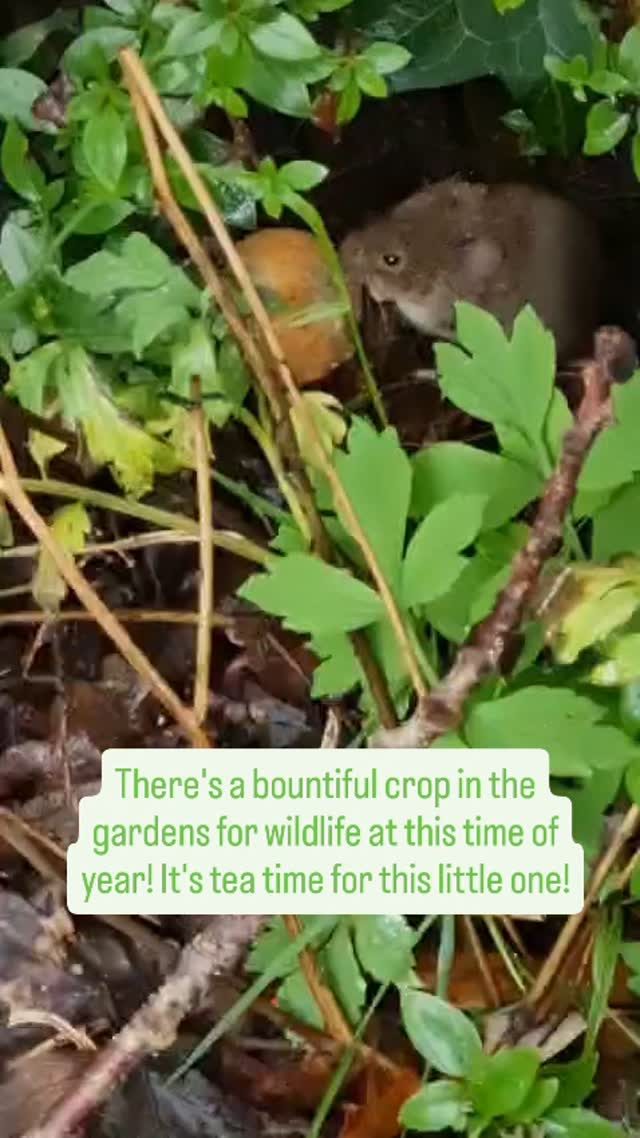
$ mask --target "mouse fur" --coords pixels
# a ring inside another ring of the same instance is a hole
[[[379,303],[394,302],[404,319],[427,335],[447,340],[455,337],[455,301],[465,300],[492,312],[509,332],[516,314],[528,303],[554,335],[559,358],[566,358],[586,347],[597,323],[602,257],[597,231],[574,205],[541,189],[523,184],[484,185],[451,178],[415,193],[379,219],[348,236],[339,250],[357,314],[361,311],[363,287]]]

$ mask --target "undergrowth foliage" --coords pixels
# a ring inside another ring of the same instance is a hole
[[[196,376],[208,422],[219,430],[236,418],[270,456],[276,445],[264,416],[247,408],[251,379],[223,318],[172,245],[155,209],[151,177],[118,62],[120,48],[134,45],[228,224],[239,231],[254,229],[261,210],[275,220],[288,212],[309,225],[336,266],[322,220],[305,196],[327,175],[324,167],[301,159],[279,167],[268,157],[244,170],[231,146],[203,126],[204,112],[213,105],[238,122],[255,102],[292,117],[349,122],[365,97],[384,98],[391,84],[408,88],[456,81],[497,68],[511,88],[530,95],[551,82],[567,86],[579,102],[600,96],[586,116],[587,151],[594,154],[613,148],[636,125],[632,112],[640,89],[637,28],[615,49],[603,43],[593,17],[560,0],[472,0],[446,5],[452,20],[426,43],[421,20],[397,29],[397,43],[378,33],[379,3],[371,4],[367,20],[359,0],[202,0],[191,5],[135,0],[110,0],[81,14],[59,13],[4,40],[0,56],[2,223],[0,234],[0,354],[6,366],[4,392],[41,420],[28,441],[46,487],[49,462],[67,445],[45,429],[53,418],[78,436],[91,472],[106,467],[129,500],[145,497],[158,476],[194,466],[190,413]],[[348,413],[326,392],[304,396],[318,434],[394,599],[426,683],[438,682],[475,625],[490,612],[530,531],[532,511],[557,461],[572,415],[557,385],[554,340],[530,307],[521,311],[509,336],[490,315],[466,303],[457,307],[457,343],[437,345],[438,382],[451,403],[486,426],[486,446],[443,441],[408,457],[394,431]],[[575,835],[590,862],[598,852],[604,811],[625,797],[640,804],[640,372],[614,391],[615,425],[599,438],[583,469],[571,517],[538,608],[530,612],[510,677],[491,680],[474,696],[459,732],[440,741],[439,746],[548,748],[555,791],[573,798]],[[473,1019],[422,987],[414,959],[415,931],[401,917],[324,918],[312,943],[322,974],[354,1029],[363,1020],[372,983],[395,988],[409,1039],[435,1075],[403,1108],[402,1123],[413,1130],[503,1134],[533,1127],[547,1138],[607,1138],[614,1128],[586,1108],[596,1064],[595,1042],[620,952],[640,990],[639,948],[604,920],[598,933],[587,1034],[582,1056],[565,1065],[541,1065],[538,1053],[520,1047],[486,1057]],[[378,727],[379,709],[350,633],[362,633],[384,677],[399,719],[410,709],[414,689],[388,611],[329,486],[317,449],[298,413],[292,421],[317,507],[337,555],[331,565],[316,555],[289,497],[278,507],[227,479],[227,487],[271,527],[270,550],[239,595],[305,638],[316,658],[313,697],[357,701],[366,735]],[[322,1028],[322,1017],[279,918],[255,944],[248,969],[279,982],[278,1001],[301,1020]],[[70,553],[82,554],[92,528],[88,509],[79,501],[56,510],[49,521],[58,542]],[[31,586],[38,605],[53,611],[65,597],[65,586],[48,556],[41,553]],[[194,216],[199,206],[171,158],[166,163],[175,199]],[[0,544],[12,544],[11,523],[0,502]],[[65,41],[59,67],[50,62],[51,37]],[[534,8],[540,19],[533,38],[525,33]],[[631,896],[640,896],[640,873],[630,876]],[[511,122],[526,134],[532,124],[526,115]],[[343,15],[351,20],[338,38],[332,30]],[[455,34],[456,52],[446,53],[448,33]],[[472,14],[480,32],[467,33]]]

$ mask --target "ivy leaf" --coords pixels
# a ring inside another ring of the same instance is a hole
[[[250,31],[250,39],[254,47],[264,55],[273,59],[296,62],[316,58],[320,53],[320,47],[301,21],[288,12],[279,12],[275,17],[257,25]]]
[[[73,555],[82,553],[85,548],[87,535],[91,532],[91,521],[85,508],[81,503],[77,502],[59,509],[54,515],[50,527],[53,536],[62,549]],[[41,548],[36,569],[32,583],[32,592],[34,599],[40,608],[48,612],[56,612],[67,593],[67,586],[49,552],[45,549]]]
[[[466,1096],[464,1083],[447,1080],[438,1080],[428,1084],[405,1102],[401,1108],[399,1119],[403,1126],[410,1130],[422,1132],[435,1132],[448,1129],[461,1131],[465,1129],[467,1116],[471,1110],[471,1105]]]
[[[484,495],[458,494],[436,506],[422,522],[410,542],[402,568],[401,596],[405,607],[410,608],[429,602],[442,595],[449,589],[468,563],[458,554],[473,542],[480,530],[487,499]]]
[[[313,635],[327,635],[354,630],[371,624],[382,615],[383,607],[379,596],[371,589],[344,570],[331,566],[310,554],[293,554],[273,561],[266,573],[252,576],[238,591],[238,595],[255,604],[264,611],[283,618],[285,628]]]
[[[412,460],[413,476],[410,516],[420,518],[427,514],[439,503],[445,503],[454,495],[477,494],[486,496],[487,501],[482,520],[482,530],[494,528],[515,517],[526,504],[537,497],[543,482],[530,467],[519,464],[501,455],[483,451],[476,447],[457,442],[441,442],[425,448],[417,453]]]
[[[406,981],[414,964],[413,951],[414,935],[403,916],[383,915],[381,916],[361,916],[353,918],[355,945],[359,960],[367,972],[380,982],[390,982],[399,984]]]
[[[465,736],[469,745],[476,748],[505,747],[538,748],[548,750],[550,757],[550,772],[557,777],[589,777],[593,768],[625,768],[637,752],[632,743],[620,729],[598,722],[605,716],[605,709],[597,703],[566,688],[531,686],[493,701],[476,704],[470,712],[465,728]]]
[[[393,83],[398,91],[446,86],[488,74],[500,76],[510,87],[525,91],[539,82],[545,56],[550,53],[568,59],[578,54],[591,55],[591,40],[588,28],[571,0],[525,0],[518,9],[500,14],[489,0],[408,0],[400,7],[390,8],[387,0],[355,0],[354,15],[356,25],[367,38],[390,40],[408,49],[412,57],[408,66],[397,74]]]
[[[84,157],[91,172],[98,182],[108,190],[115,190],[124,169],[127,157],[127,137],[123,118],[112,105],[107,105],[86,121],[82,139]]]
[[[37,99],[46,91],[47,87],[43,80],[31,72],[15,68],[0,68],[0,119],[7,121],[14,120],[26,129],[31,130],[43,129],[43,124],[33,117],[32,108]]]
[[[469,1077],[482,1052],[481,1038],[471,1020],[458,1009],[438,997],[413,988],[405,988],[401,994],[401,1008],[403,1024],[414,1047],[437,1071],[455,1078]]]
[[[631,120],[631,114],[622,111],[608,99],[603,99],[590,108],[586,121],[586,134],[583,149],[585,154],[591,156],[597,156],[611,151],[620,143],[625,136]]]
[[[491,1119],[510,1114],[520,1107],[533,1087],[540,1065],[539,1053],[533,1049],[523,1048],[515,1048],[511,1050],[500,1051],[490,1057],[484,1057],[479,1067],[478,1075],[472,1078],[472,1098],[474,1107],[483,1119]]]
[[[336,470],[388,583],[395,590],[399,585],[400,570],[411,491],[411,466],[394,429],[390,428],[378,433],[365,419],[356,418],[348,434],[348,453],[336,452],[335,457]],[[379,479],[371,478],[374,471],[379,471]]]

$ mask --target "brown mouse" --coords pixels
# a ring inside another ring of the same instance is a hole
[[[509,332],[515,315],[529,303],[556,338],[557,354],[562,360],[585,348],[596,325],[602,256],[597,231],[575,206],[540,189],[522,184],[483,185],[451,179],[432,185],[405,200],[380,219],[347,237],[339,249],[357,312],[361,309],[363,286],[378,303],[394,302],[404,319],[427,335],[451,340],[455,335],[455,301],[465,300],[491,311]]]

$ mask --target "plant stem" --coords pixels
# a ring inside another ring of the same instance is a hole
[[[252,413],[242,406],[234,413],[246,428],[262,451],[271,469],[279,488],[289,507],[292,515],[308,546],[311,542],[310,528],[305,513],[295,492],[287,476],[278,451],[267,432]]]
[[[193,536],[197,539],[199,535],[198,522],[186,515],[175,513],[116,495],[71,483],[48,479],[20,479],[21,486],[29,494],[40,494],[76,500],[99,509],[110,510],[148,523],[162,529],[168,529]],[[277,557],[251,540],[233,532],[216,530],[213,535],[213,545],[255,563],[267,566]]]

